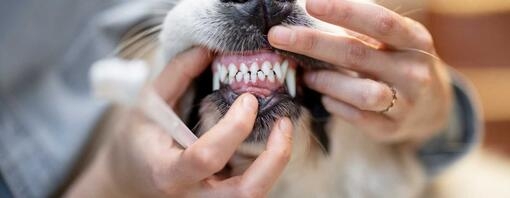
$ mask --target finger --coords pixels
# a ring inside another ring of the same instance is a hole
[[[343,0],[308,0],[306,6],[309,13],[313,16],[321,20],[347,28],[369,36],[395,47],[400,48],[416,48],[429,51],[431,49],[432,41],[430,34],[424,29],[415,24],[416,22],[403,17],[398,14],[379,5],[375,4]]]
[[[216,126],[212,128],[187,149],[183,152],[179,166],[188,174],[188,178],[193,181],[199,181],[221,170],[225,165],[238,147],[251,132],[257,115],[258,103],[255,97],[250,94],[243,94],[235,101],[229,110]]]
[[[195,47],[176,56],[165,68],[157,78],[154,85],[158,93],[167,101],[170,106],[174,107],[177,102],[184,93],[187,88],[193,79],[203,72],[206,67],[208,66],[212,59],[211,55],[207,49],[200,47]]]
[[[384,115],[376,112],[368,111],[364,111],[356,108],[343,102],[324,96],[322,101],[326,110],[332,114],[338,116],[343,119],[360,129],[372,138],[378,141],[388,141],[394,138],[394,136],[398,128],[398,124]]]
[[[398,72],[398,68],[395,59],[387,52],[378,50],[368,46],[359,40],[354,38],[337,36],[309,28],[296,26],[286,27],[282,26],[278,26],[271,29],[269,33],[269,41],[274,47],[293,52],[306,55],[310,57],[328,62],[334,65],[338,65],[349,69],[379,77],[386,82],[394,79],[394,74]]]
[[[345,75],[338,72],[330,71],[320,71],[316,72],[305,73],[305,83],[311,88],[319,92],[349,104],[361,110],[376,111],[384,110],[391,102],[393,98],[393,93],[390,87],[385,84],[369,79],[362,79]]]
[[[241,191],[250,195],[261,195],[253,197],[263,197],[271,188],[282,173],[287,164],[290,159],[292,147],[292,124],[289,118],[282,118],[273,128],[267,144],[266,149],[253,163],[242,176],[241,183]]]

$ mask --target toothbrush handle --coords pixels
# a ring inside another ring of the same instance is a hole
[[[188,147],[198,139],[191,131],[175,113],[155,91],[150,89],[142,95],[142,100],[139,106],[146,116],[154,122],[161,126],[169,135],[184,148]]]

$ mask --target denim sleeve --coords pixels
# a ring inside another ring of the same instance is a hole
[[[418,153],[418,157],[421,161],[426,170],[426,173],[431,177],[433,177],[449,166],[456,162],[473,148],[481,142],[483,127],[480,114],[477,110],[475,103],[473,94],[469,91],[467,83],[456,72],[452,70],[451,74],[452,78],[452,83],[454,95],[454,105],[453,110],[450,116],[449,125],[444,131],[435,136],[420,149]]]

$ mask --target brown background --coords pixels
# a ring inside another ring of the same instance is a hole
[[[451,14],[445,13],[430,13],[427,18],[428,26],[435,38],[436,45],[438,52],[445,61],[463,73],[473,84],[479,94],[481,103],[484,110],[486,126],[486,132],[485,145],[494,150],[504,152],[510,156],[510,10],[508,11],[501,11],[474,13]]]

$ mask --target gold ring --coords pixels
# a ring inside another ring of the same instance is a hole
[[[378,112],[379,113],[386,113],[388,112],[394,107],[397,100],[397,93],[396,89],[392,86],[389,86],[390,90],[391,88],[392,94],[392,100],[389,106],[383,110]]]

